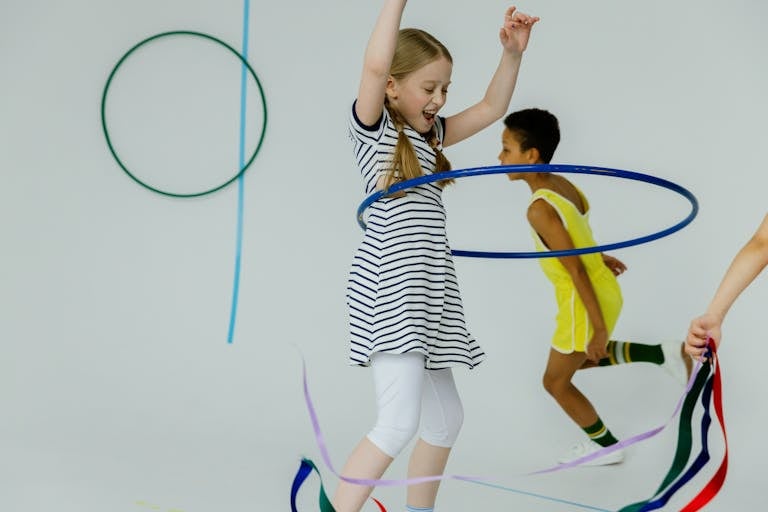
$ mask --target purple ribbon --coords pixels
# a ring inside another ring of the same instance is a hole
[[[428,476],[405,479],[365,479],[342,476],[333,467],[319,423],[318,417],[310,395],[307,379],[306,362],[302,355],[303,385],[305,400],[316,439],[323,461],[333,474],[342,480],[349,483],[367,486],[407,486],[429,482],[451,479],[476,483],[483,483],[503,480],[503,476],[476,476],[449,474]],[[690,390],[701,363],[697,361],[685,390],[678,402],[671,416],[663,425],[634,436],[570,462],[539,470],[512,476],[526,476],[556,472],[577,466],[601,457],[614,451],[653,437],[666,428],[679,413],[686,395]],[[511,491],[527,493],[513,489],[504,488]]]

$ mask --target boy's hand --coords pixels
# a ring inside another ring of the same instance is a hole
[[[621,274],[628,269],[625,264],[621,261],[614,257],[602,253],[602,258],[605,264],[612,272],[616,276]]]
[[[608,356],[606,347],[608,340],[607,330],[603,329],[594,329],[593,335],[586,348],[586,355],[589,360],[595,363]]]
[[[531,30],[534,24],[539,21],[539,17],[535,17],[519,12],[514,6],[507,9],[504,20],[504,24],[499,33],[501,43],[505,50],[511,51],[522,54],[525,50],[527,46]]]

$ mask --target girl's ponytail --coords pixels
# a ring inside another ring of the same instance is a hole
[[[451,163],[445,156],[440,148],[435,128],[433,127],[428,141],[430,145],[434,150],[436,159],[435,173],[439,173],[449,171],[452,169]],[[439,180],[437,183],[442,187],[453,183],[455,179],[447,179],[443,180]]]

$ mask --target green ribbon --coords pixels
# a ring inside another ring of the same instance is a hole
[[[679,477],[685,468],[690,457],[693,443],[692,426],[693,414],[696,404],[710,374],[710,364],[708,360],[701,367],[690,390],[687,394],[681,409],[676,452],[671,466],[662,482],[651,498],[622,507],[618,512],[640,512],[648,509],[644,508],[660,493]]]

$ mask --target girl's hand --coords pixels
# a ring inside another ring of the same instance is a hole
[[[690,356],[699,361],[703,362],[705,359],[704,355],[707,351],[708,338],[712,338],[715,344],[716,348],[719,348],[721,337],[721,321],[715,314],[707,313],[691,321],[685,343],[685,350]]]
[[[596,363],[601,359],[608,357],[607,349],[606,348],[608,340],[607,330],[603,329],[594,329],[593,335],[586,348],[586,355],[589,360]]]
[[[621,261],[614,257],[602,253],[602,258],[605,264],[614,275],[617,276],[623,273],[627,268],[625,264]]]
[[[539,21],[539,17],[533,17],[516,10],[515,6],[508,8],[505,14],[504,24],[500,31],[500,40],[505,50],[517,53],[523,53],[527,46],[532,26]]]

